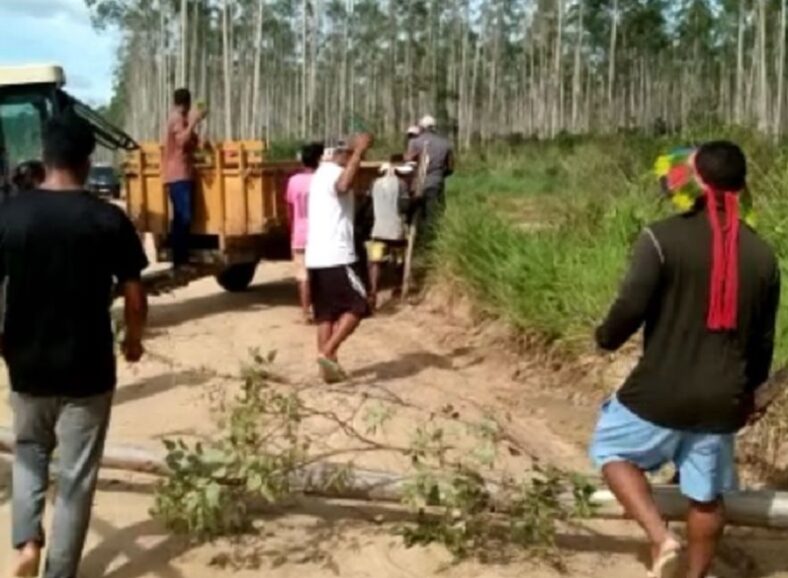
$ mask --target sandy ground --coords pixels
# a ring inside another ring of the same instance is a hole
[[[437,414],[453,414],[455,421],[472,421],[491,414],[502,424],[523,456],[507,460],[507,469],[527,469],[533,459],[580,471],[589,471],[581,441],[586,438],[595,412],[593,397],[572,395],[569,385],[552,390],[541,385],[533,363],[508,364],[476,330],[429,305],[387,310],[363,325],[341,356],[353,379],[349,385],[330,389],[316,383],[313,330],[301,324],[288,264],[261,265],[253,288],[245,294],[226,295],[210,278],[152,301],[148,356],[139,366],[121,366],[109,443],[129,443],[157,449],[165,437],[209,437],[214,430],[211,410],[220,391],[235,388],[234,381],[221,376],[236,374],[252,348],[277,351],[276,369],[311,402],[357,423],[360,406],[378,403],[394,404],[399,409],[378,440],[394,445],[406,443],[415,423]],[[257,521],[257,534],[241,542],[195,546],[167,532],[147,514],[152,502],[151,481],[142,476],[104,472],[83,563],[83,576],[91,578],[201,578],[229,576],[285,578],[298,576],[483,578],[525,576],[545,578],[561,575],[552,569],[521,558],[457,564],[439,547],[406,549],[393,533],[397,516],[387,515],[383,524],[375,506],[361,508],[343,503],[308,500]],[[645,575],[639,534],[631,524],[621,522],[567,529],[560,539],[567,553],[568,576],[620,578]],[[783,535],[738,533],[727,538],[718,577],[788,577],[788,556]],[[358,464],[392,471],[402,467],[401,458],[383,453],[355,456]],[[0,567],[5,567],[9,554],[9,506],[5,495],[0,506]],[[334,430],[315,431],[325,447],[340,447],[345,442]],[[10,425],[10,412],[5,405],[0,406],[0,425]]]

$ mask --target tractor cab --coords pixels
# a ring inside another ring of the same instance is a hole
[[[30,160],[40,160],[42,152],[42,135],[45,122],[54,115],[72,112],[85,119],[93,126],[98,142],[111,150],[134,150],[139,146],[130,136],[112,125],[90,108],[63,90],[66,80],[62,67],[49,65],[0,67],[0,193],[10,188],[10,174],[19,163]]]

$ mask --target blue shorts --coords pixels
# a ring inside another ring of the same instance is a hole
[[[705,434],[672,430],[655,425],[637,416],[613,397],[603,404],[590,449],[590,456],[597,468],[601,468],[612,462],[628,462],[645,471],[655,472],[668,463],[674,463],[679,473],[681,493],[693,501],[704,503],[712,502],[720,498],[722,494],[736,489],[737,483],[734,455],[735,434]]]

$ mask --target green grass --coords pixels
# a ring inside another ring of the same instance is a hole
[[[759,231],[776,247],[784,273],[788,272],[788,148],[777,147],[755,136],[728,130],[714,135],[693,135],[685,140],[660,140],[629,136],[555,141],[489,149],[462,158],[461,166],[448,188],[449,205],[434,255],[441,272],[460,283],[483,308],[521,330],[571,349],[591,346],[591,330],[604,316],[626,266],[631,244],[646,223],[673,211],[662,198],[651,168],[658,153],[676,145],[719,136],[737,139],[750,157],[750,181],[758,213]],[[777,363],[788,362],[788,285],[786,281],[778,334]]]

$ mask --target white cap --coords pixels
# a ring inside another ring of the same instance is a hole
[[[407,135],[418,136],[421,132],[421,127],[417,125],[411,125],[407,130]]]
[[[420,120],[419,125],[422,129],[430,129],[435,127],[437,123],[434,117],[430,116],[431,115],[426,115]]]

